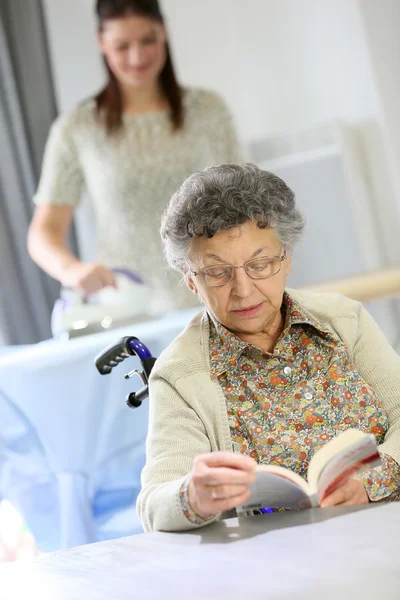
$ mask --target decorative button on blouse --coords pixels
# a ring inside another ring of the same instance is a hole
[[[334,333],[324,328],[302,307],[285,294],[283,304],[285,315],[284,330],[272,353],[267,353],[242,341],[210,316],[210,361],[211,377],[219,381],[225,395],[233,449],[250,456],[258,462],[285,466],[305,478],[309,461],[316,451],[343,430],[353,427],[375,435],[378,444],[383,442],[388,426],[387,416],[379,399],[369,384],[361,378],[356,367],[351,361],[346,347]],[[370,500],[400,498],[400,466],[391,458],[382,454],[382,466],[369,471],[361,476]],[[282,361],[289,362],[291,366],[282,368]]]

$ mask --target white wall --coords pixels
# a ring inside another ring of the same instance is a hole
[[[97,48],[95,29],[95,20],[93,14],[94,0],[42,0],[46,19],[56,97],[60,112],[70,109],[80,100],[94,93],[102,84],[104,75],[101,58]]]
[[[400,161],[400,37],[399,33],[400,23],[400,0],[385,0],[381,3],[371,0],[358,0],[368,46],[368,52],[372,69],[377,85],[378,96],[384,119],[388,126],[390,122],[390,141],[393,145],[398,158],[398,165]]]
[[[356,0],[218,0],[162,0],[179,75],[184,83],[214,88],[226,98],[236,117],[241,137],[246,141],[273,133],[306,127],[315,123],[341,117],[353,121],[362,120],[377,113],[377,100]],[[102,82],[102,69],[95,42],[93,8],[93,0],[44,0],[49,32],[58,101],[60,110],[70,108],[81,98],[95,91]]]
[[[400,1],[393,0],[243,0],[161,0],[166,19],[179,77],[186,84],[213,88],[224,96],[235,116],[241,138],[246,144],[279,133],[302,131],[318,124],[341,119],[358,132],[377,227],[382,243],[381,262],[397,262],[400,255],[397,232],[400,220],[400,109],[400,38],[396,33],[400,20]],[[94,0],[43,0],[47,21],[57,100],[60,111],[68,110],[83,98],[95,92],[104,82],[104,71],[95,36]]]
[[[400,0],[384,0],[380,2],[373,0],[358,0],[359,9],[364,27],[372,73],[375,79],[380,110],[379,115],[379,122],[382,130],[383,140],[387,150],[387,156],[390,163],[392,177],[397,203],[398,214],[400,215],[400,82]],[[398,250],[397,259],[400,255],[400,250]]]
[[[363,238],[362,255],[358,259],[346,240],[341,237],[342,251],[353,256],[354,261],[347,264],[332,252],[329,265],[324,261],[325,279],[347,273],[346,269],[377,268],[384,263],[398,261],[398,231],[400,219],[394,191],[393,173],[400,136],[389,135],[391,120],[399,130],[398,94],[393,96],[392,71],[400,59],[391,57],[398,45],[392,38],[396,33],[387,29],[391,17],[395,18],[399,0],[269,0],[161,0],[168,27],[179,78],[185,84],[212,88],[221,93],[234,113],[242,140],[248,143],[280,133],[293,133],[330,121],[344,120],[358,139],[365,172],[349,173],[357,187],[357,179],[365,178],[361,185],[366,193],[356,199],[361,208],[346,226],[355,228]],[[47,19],[58,103],[60,111],[67,110],[99,88],[103,81],[103,70],[95,35],[94,0],[43,0]],[[303,202],[336,202],[327,192],[322,199],[306,191]],[[337,208],[337,221],[330,223],[330,231],[344,232],[343,216]],[[340,189],[340,180],[328,183],[332,189]],[[382,5],[391,7],[389,14],[382,9]],[[308,208],[311,216],[319,213]],[[391,173],[387,166],[393,164]]]
[[[357,121],[377,111],[377,102],[357,7],[353,0],[253,0],[224,0],[200,2],[196,0],[163,0],[180,72],[184,81],[195,84],[211,85],[225,94],[236,114],[243,137],[249,139],[272,133],[307,127],[311,124],[339,117]]]

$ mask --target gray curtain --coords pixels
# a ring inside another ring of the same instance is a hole
[[[40,0],[0,0],[0,344],[21,344],[37,342],[50,337],[50,316],[52,307],[59,292],[59,286],[39,270],[29,258],[26,247],[26,236],[33,210],[32,200],[37,184],[44,147],[49,128],[56,114],[42,8]]]

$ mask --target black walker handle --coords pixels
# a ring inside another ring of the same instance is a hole
[[[100,374],[105,375],[111,373],[112,369],[129,357],[135,355],[135,352],[129,347],[128,343],[132,338],[127,336],[122,338],[115,343],[109,345],[95,357],[95,365]]]
[[[128,379],[134,375],[139,376],[144,385],[139,391],[128,394],[126,398],[126,402],[130,408],[137,408],[148,395],[148,382],[151,371],[156,361],[146,346],[139,341],[137,337],[127,336],[122,338],[115,343],[109,345],[95,357],[95,365],[100,374],[105,375],[111,373],[113,368],[117,366],[127,358],[135,355],[139,357],[141,364],[143,368],[143,372],[133,371],[124,376]]]

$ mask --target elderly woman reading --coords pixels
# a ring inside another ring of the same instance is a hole
[[[214,166],[189,177],[173,197],[163,218],[161,232],[168,264],[181,272],[191,290],[207,307],[164,352],[155,365],[150,384],[150,422],[146,462],[138,508],[145,530],[183,530],[202,526],[224,516],[247,500],[257,462],[285,466],[304,477],[311,457],[324,443],[350,427],[375,434],[382,460],[381,466],[349,480],[329,495],[322,505],[359,504],[370,501],[393,500],[400,498],[400,357],[394,352],[369,314],[359,303],[336,294],[315,294],[284,289],[291,267],[292,248],[301,235],[305,221],[296,206],[293,191],[278,177],[251,164]]]

